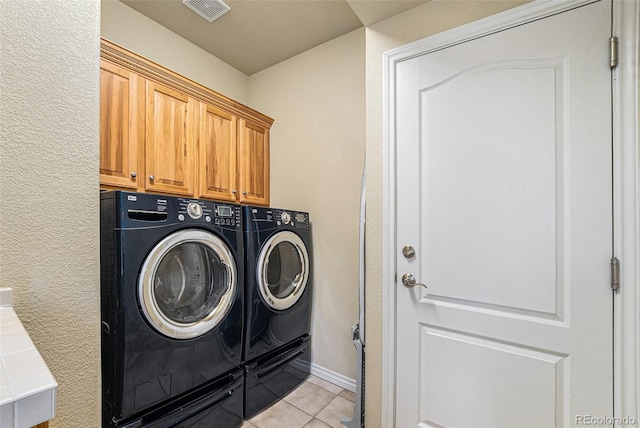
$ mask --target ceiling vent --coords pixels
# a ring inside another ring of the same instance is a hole
[[[207,20],[207,21],[212,22],[220,17],[229,11],[230,7],[226,5],[226,4],[219,0],[183,0],[182,3]]]

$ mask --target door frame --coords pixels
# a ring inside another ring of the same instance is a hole
[[[614,241],[611,253],[621,261],[620,278],[621,289],[613,296],[614,314],[614,414],[610,416],[640,418],[639,400],[640,396],[640,295],[640,178],[639,122],[640,116],[639,78],[640,2],[625,0],[613,0],[613,34],[619,38],[619,64],[613,73],[612,91],[613,121],[613,179]],[[592,3],[598,0],[570,0],[559,2],[551,0],[536,0],[519,7],[467,24],[385,52],[383,63],[383,224],[388,226],[383,229],[383,268],[382,395],[382,426],[395,427],[396,349],[396,236],[395,232],[397,200],[396,190],[395,91],[395,67],[399,62],[496,32]]]

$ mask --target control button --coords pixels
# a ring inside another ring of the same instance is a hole
[[[201,218],[203,214],[203,210],[201,205],[195,202],[190,202],[187,206],[187,212],[189,216],[193,219],[197,219]]]
[[[206,222],[211,222],[211,218],[210,216],[206,216],[205,219]]]
[[[180,221],[184,221],[185,218],[183,214],[179,214],[178,217],[178,218]]]

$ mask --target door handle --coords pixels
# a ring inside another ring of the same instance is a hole
[[[405,273],[402,277],[402,284],[407,288],[412,288],[416,286],[420,286],[426,288],[424,289],[428,289],[428,288],[425,284],[421,283],[417,283],[416,279],[414,275],[409,273]]]

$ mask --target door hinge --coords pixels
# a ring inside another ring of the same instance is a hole
[[[612,290],[617,291],[620,289],[620,261],[615,257],[614,256],[611,260],[611,286]]]
[[[610,40],[610,67],[611,69],[615,69],[618,65],[619,59],[618,54],[619,56],[618,49],[618,37],[611,37]]]

